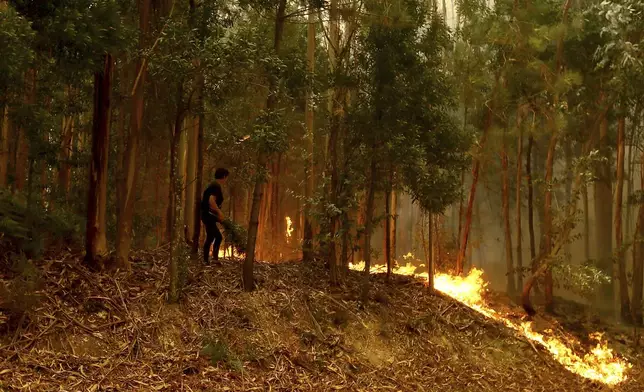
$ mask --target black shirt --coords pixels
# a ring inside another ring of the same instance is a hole
[[[216,203],[219,208],[222,206],[224,199],[223,193],[221,185],[217,182],[212,182],[205,190],[203,194],[201,205],[201,211],[202,217],[208,216],[218,218],[218,217],[210,208],[209,198],[214,195]]]

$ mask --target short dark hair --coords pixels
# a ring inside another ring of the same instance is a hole
[[[223,179],[229,176],[229,172],[227,169],[223,168],[217,168],[215,172],[215,179]]]

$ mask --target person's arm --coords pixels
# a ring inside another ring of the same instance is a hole
[[[209,203],[210,209],[217,213],[218,216],[221,221],[225,220],[225,217],[223,213],[219,208],[216,203],[216,200],[214,195],[211,195],[209,199]]]

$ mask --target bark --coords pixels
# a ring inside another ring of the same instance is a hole
[[[147,75],[146,60],[140,57],[137,61],[136,71],[135,86],[132,96],[132,106],[129,135],[124,158],[124,176],[123,181],[120,185],[121,205],[118,211],[118,224],[116,244],[116,256],[118,265],[129,266],[129,253],[131,248],[133,219],[137,179],[137,160],[143,119],[145,98],[144,93]],[[151,0],[141,0],[139,7],[139,27],[140,31],[139,48],[145,50],[145,37],[149,31],[150,19]]]
[[[333,87],[330,97],[330,127],[327,151],[327,172],[330,178],[330,185],[327,194],[328,202],[332,205],[338,207],[338,187],[339,183],[338,166],[338,145],[340,129],[340,94],[337,87]],[[331,212],[328,218],[329,223],[328,232],[329,236],[328,251],[328,264],[330,272],[331,285],[338,285],[338,267],[337,246],[338,216],[335,212]],[[337,58],[340,43],[339,38],[339,19],[338,0],[331,0],[330,9],[330,41],[329,48],[330,68],[332,72],[337,72],[338,65]]]
[[[397,223],[398,217],[397,213],[398,195],[396,190],[392,190],[391,201],[392,222],[391,223],[391,257],[394,262],[398,261],[397,260]]]
[[[29,158],[30,150],[29,142],[24,128],[20,127],[17,130],[16,151],[14,171],[15,190],[21,192],[25,190],[25,186],[28,179],[28,174],[30,162]],[[25,98],[25,102],[30,105],[36,105],[36,71],[32,69],[27,72],[26,78],[27,80],[27,89]]]
[[[517,264],[516,268],[517,276],[517,288],[523,287],[523,261],[522,238],[522,216],[521,189],[523,169],[522,168],[523,138],[523,128],[521,124],[521,120],[519,117],[518,122],[519,135],[517,145],[517,158],[516,181],[516,199],[515,201],[516,205],[515,209],[516,213],[516,234],[517,248],[516,252],[517,256]]]
[[[608,120],[604,115],[599,128],[599,146],[600,155],[606,160],[597,164],[595,168],[595,172],[597,179],[594,183],[596,228],[595,235],[595,240],[597,252],[597,257],[600,267],[605,274],[614,279],[613,268],[613,249],[611,228],[613,224],[612,213],[612,193],[611,166],[608,161],[610,158],[610,152],[608,148]],[[600,291],[600,296],[598,305],[602,307],[607,311],[613,307],[614,288],[612,283],[602,284]]]
[[[8,174],[10,150],[9,135],[10,124],[9,121],[9,108],[6,104],[2,111],[2,122],[0,128],[0,187],[3,188],[7,187],[8,183]]]
[[[170,277],[169,294],[168,299],[170,303],[178,303],[181,293],[180,268],[180,248],[182,233],[181,227],[180,212],[182,204],[181,196],[183,187],[180,166],[181,140],[183,119],[183,110],[178,108],[172,137],[172,141],[170,155],[170,186],[169,199],[170,209],[168,225],[171,229],[170,242],[170,252],[169,273]],[[181,88],[178,96],[182,96]]]
[[[510,222],[510,210],[509,203],[510,199],[509,182],[509,167],[505,137],[505,130],[504,133],[504,139],[502,142],[501,163],[502,169],[502,203],[505,238],[506,277],[507,281],[507,291],[510,296],[514,295],[516,291],[512,246],[512,236]]]
[[[571,197],[571,192],[573,177],[572,159],[573,159],[572,145],[572,141],[568,137],[563,144],[564,149],[565,163],[565,198],[566,202],[572,202]],[[570,243],[566,243],[564,249],[565,255],[570,255],[571,245]]]
[[[428,271],[428,291],[433,294],[434,290],[434,265],[433,228],[432,230],[433,222],[433,215],[430,213],[428,213],[428,233],[427,237],[428,243],[427,249],[428,249],[427,259]]]
[[[390,176],[388,187],[386,191],[385,198],[385,221],[384,240],[384,244],[383,248],[387,269],[387,280],[390,277],[392,268],[391,251],[391,196],[392,192],[391,175],[391,170],[389,178]]]
[[[470,190],[467,208],[465,215],[465,224],[463,228],[463,236],[456,262],[456,274],[459,275],[463,272],[463,267],[465,259],[472,222],[472,215],[474,203],[478,182],[481,165],[481,158],[475,155],[472,170],[472,182]],[[493,121],[493,110],[494,102],[492,102],[488,108],[486,121],[481,138],[479,142],[479,149],[478,153],[481,154],[485,146],[489,131],[491,129]],[[492,100],[494,101],[494,96],[496,95],[496,91],[494,91]],[[498,85],[498,77],[496,82]]]
[[[464,211],[464,199],[462,194],[459,199],[458,224],[458,233],[456,245],[460,249],[461,240],[462,236],[462,227]],[[465,184],[465,168],[461,172],[461,187],[460,185],[461,192],[464,192]]]
[[[184,219],[184,224],[186,227],[186,242],[190,243],[194,236],[195,224],[194,215],[195,217],[194,209],[198,207],[195,203],[195,194],[198,192],[196,186],[197,156],[199,123],[198,117],[194,116],[190,122],[190,128],[187,130],[188,136],[187,169],[185,206]]]
[[[101,195],[106,194],[107,186],[107,177],[109,142],[110,110],[111,78],[113,67],[113,61],[111,55],[107,54],[104,58],[104,69],[96,73],[94,79],[94,106],[92,136],[92,158],[90,162],[86,234],[86,248],[85,263],[92,268],[100,267],[97,258],[99,254],[99,243],[102,230],[104,235],[105,228],[101,223],[100,212],[105,210],[105,206],[100,205],[106,201]]]
[[[175,127],[175,132],[180,131],[178,155],[178,182],[179,180],[181,185],[180,192],[180,199],[182,202],[179,209],[179,215],[177,218],[181,227],[185,222],[185,206],[183,202],[185,200],[187,180],[187,158],[188,142],[190,126],[190,122],[188,116],[183,116],[183,117],[178,129]],[[179,238],[176,239],[178,242]]]
[[[249,226],[247,248],[246,246],[247,253],[244,261],[242,274],[244,291],[251,291],[255,288],[253,271],[255,255],[255,250],[259,220],[259,212],[262,199],[264,179],[259,172],[255,181]],[[279,0],[275,21],[274,52],[279,55],[282,41],[285,21],[286,0]],[[269,112],[275,109],[277,104],[277,100],[275,94],[278,81],[274,77],[270,77],[269,90],[269,95],[267,99],[266,108]],[[270,157],[265,152],[260,151],[258,158],[258,168],[264,169]]]
[[[377,176],[377,166],[375,148],[373,148],[371,157],[369,183],[367,193],[365,212],[365,222],[364,245],[364,249],[363,247],[365,267],[361,293],[361,298],[363,302],[367,301],[369,294],[369,278],[371,263],[371,240],[373,228],[373,219],[376,188]]]
[[[617,148],[617,163],[616,184],[615,207],[615,236],[616,240],[619,284],[620,313],[623,321],[630,322],[631,320],[627,275],[626,269],[625,252],[623,245],[622,212],[623,198],[625,147],[625,119],[623,115],[619,119],[618,123]]]
[[[553,226],[552,207],[552,192],[551,187],[553,177],[555,153],[558,140],[558,132],[554,131],[551,136],[546,163],[546,169],[545,184],[546,188],[544,198],[544,254],[550,254],[552,247]],[[550,312],[553,310],[553,286],[551,270],[549,268],[545,271],[544,286],[545,302],[546,310]]]
[[[636,325],[642,325],[643,321],[642,309],[643,305],[644,277],[644,204],[640,203],[634,241],[633,263],[632,300],[631,307],[632,318]],[[644,190],[644,170],[640,170],[640,176],[641,186]],[[641,161],[644,166],[644,152],[641,156]]]
[[[68,200],[71,182],[71,166],[69,162],[71,158],[74,133],[74,118],[70,116],[63,116],[62,125],[62,133],[61,148],[59,154],[59,159],[60,167],[58,171],[58,190],[61,195],[64,196],[64,200]]]
[[[307,89],[305,115],[307,138],[307,157],[305,161],[305,193],[304,216],[303,257],[303,261],[307,262],[311,262],[313,258],[313,232],[311,210],[311,200],[313,196],[314,184],[314,114],[313,85],[311,81]],[[310,79],[314,76],[315,68],[315,48],[316,44],[315,35],[315,28],[316,24],[314,12],[309,12],[308,20],[307,39],[307,66]]]
[[[203,97],[200,92],[199,101],[199,113],[197,135],[197,153],[195,189],[196,189],[194,201],[193,201],[195,205],[193,218],[194,220],[194,229],[192,241],[192,251],[193,257],[198,255],[200,246],[201,224],[200,204],[201,200],[201,191],[203,184],[204,144],[203,146],[204,133]]]
[[[584,242],[584,251],[585,261],[590,260],[591,255],[590,254],[590,230],[589,207],[588,187],[584,184],[583,186],[582,193],[583,204],[584,232],[583,238]]]
[[[527,196],[528,212],[528,219],[529,239],[530,245],[531,265],[534,265],[534,261],[536,257],[536,250],[534,226],[534,208],[533,203],[534,199],[531,167],[532,159],[532,151],[534,143],[534,139],[531,133],[528,139],[528,144],[526,154],[526,178],[528,194]]]

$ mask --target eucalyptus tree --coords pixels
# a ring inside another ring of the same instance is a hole
[[[452,84],[442,60],[442,53],[450,44],[446,26],[439,15],[426,8],[424,2],[405,2],[389,8],[386,4],[369,4],[366,11],[373,15],[370,24],[361,30],[356,48],[356,79],[359,84],[355,104],[349,111],[352,131],[361,142],[358,151],[366,169],[366,203],[364,247],[365,251],[365,270],[368,275],[371,264],[371,234],[374,223],[374,201],[376,192],[387,188],[389,165],[399,173],[402,184],[428,213],[438,213],[458,198],[460,170],[464,162],[469,139],[457,128],[451,114],[455,105]]]

